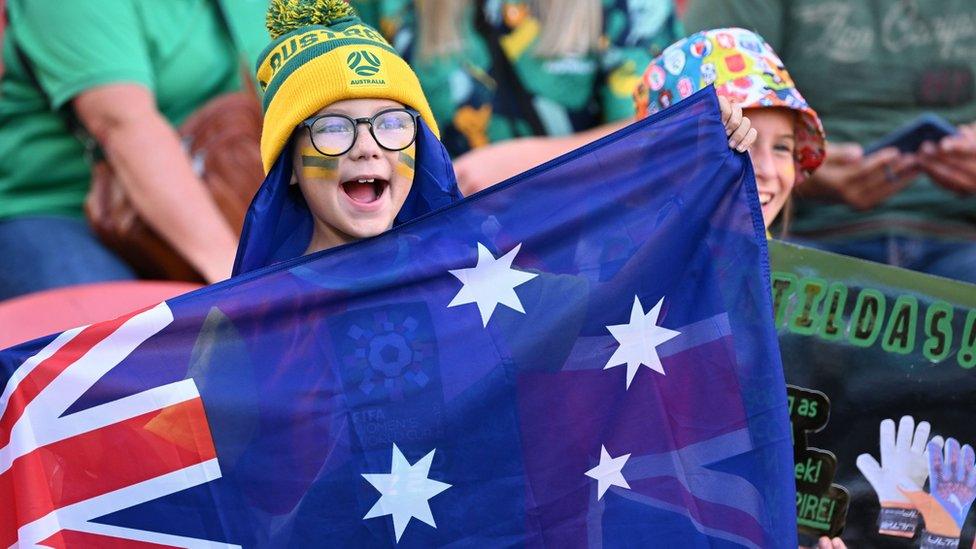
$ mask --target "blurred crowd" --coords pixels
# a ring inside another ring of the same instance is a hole
[[[855,3],[838,0],[460,0],[349,0],[366,22],[377,28],[416,72],[451,156],[462,192],[471,194],[667,107],[711,84],[721,96],[741,105],[750,122],[740,130],[759,132],[751,152],[764,218],[771,235],[822,249],[964,281],[976,283],[976,5],[970,0],[881,0]],[[255,95],[254,65],[269,38],[265,25],[267,0],[106,0],[64,3],[51,0],[6,0],[0,85],[0,255],[17,260],[0,262],[0,301],[49,288],[99,281],[133,279],[150,273],[125,252],[126,242],[105,233],[133,231],[107,216],[135,218],[201,282],[215,282],[230,276],[243,212],[234,210],[207,172],[215,163],[187,145],[187,121],[225,95],[241,91]],[[926,141],[916,149],[871,146],[927,112],[948,121],[955,133]],[[107,209],[94,183],[114,185],[121,197]],[[257,149],[257,135],[240,147]]]

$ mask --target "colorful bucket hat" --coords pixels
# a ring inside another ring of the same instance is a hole
[[[780,59],[768,43],[755,33],[741,28],[724,28],[699,32],[671,45],[652,61],[644,73],[633,95],[639,119],[666,108],[710,84],[714,86],[718,94],[735,102],[744,108],[769,107],[783,107],[799,112],[796,130],[797,145],[795,156],[798,169],[798,182],[815,170],[825,158],[825,134],[819,117],[799,92]]]

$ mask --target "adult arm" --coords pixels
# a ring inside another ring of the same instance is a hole
[[[472,150],[454,161],[454,168],[462,193],[467,196],[568,152],[598,139],[630,124],[633,120],[629,118],[563,137],[542,137],[518,138]],[[757,133],[739,106],[730,102],[723,97],[719,97],[722,118],[729,141],[729,146],[741,152],[747,151],[755,141]]]
[[[228,278],[233,263],[237,240],[201,181],[194,173],[176,131],[158,111],[152,93],[142,85],[121,83],[94,87],[76,96],[73,101],[73,107],[82,123],[101,146],[135,208],[146,222],[198,270],[208,283]]]
[[[8,0],[12,24],[8,31],[16,37],[52,110],[73,108],[82,123],[102,146],[141,216],[197,268],[208,282],[229,276],[236,240],[192,170],[175,131],[156,108],[154,90],[156,85],[149,45],[136,4],[128,0],[100,0],[96,2],[59,2],[55,0]]]
[[[474,149],[458,157],[453,163],[459,186],[463,194],[467,196],[557,157],[566,152],[573,150],[622,128],[632,121],[628,119],[601,125],[575,134],[557,137],[536,137],[516,138]]]

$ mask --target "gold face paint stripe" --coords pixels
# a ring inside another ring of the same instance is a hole
[[[396,168],[396,172],[401,176],[408,179],[413,179],[415,171],[414,147],[412,146],[407,149],[399,152]]]
[[[308,167],[302,167],[302,175],[307,179],[324,179],[333,180],[337,178],[338,174],[337,170],[332,170],[324,168]]]

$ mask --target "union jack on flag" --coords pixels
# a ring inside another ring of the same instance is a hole
[[[112,321],[67,331],[0,352],[0,547],[279,547],[283,546],[796,547],[792,453],[783,379],[772,321],[763,226],[749,161],[728,148],[714,93],[706,90],[650,118],[501,185],[362,242],[275,264]]]
[[[69,330],[50,340],[10,375],[0,399],[0,493],[5,503],[0,510],[0,546],[92,547],[229,546],[224,544],[99,523],[95,519],[220,478],[220,470],[200,395],[193,379],[180,380],[75,412],[69,408],[135,349],[174,320],[165,302],[151,309],[97,325]]]

